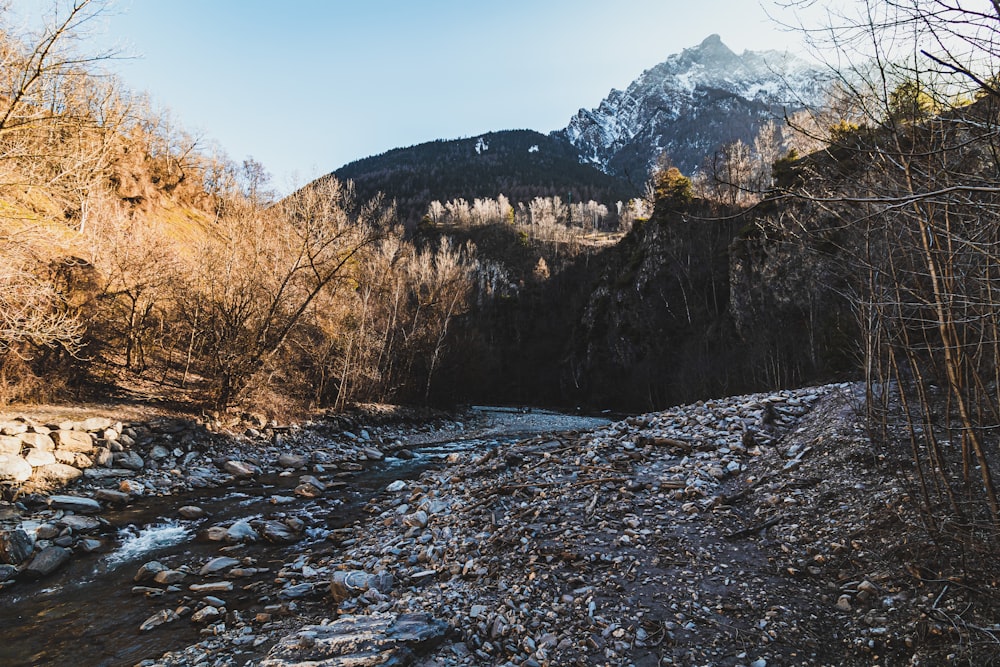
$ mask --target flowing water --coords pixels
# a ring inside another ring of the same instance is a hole
[[[539,411],[527,412],[492,409],[493,427],[469,435],[447,431],[425,437],[409,447],[417,454],[409,461],[390,457],[344,480],[348,483],[315,499],[299,498],[292,493],[299,476],[268,475],[243,484],[221,489],[200,489],[172,496],[139,498],[126,508],[100,515],[112,525],[112,546],[106,553],[75,557],[61,571],[39,582],[21,583],[0,595],[0,666],[9,667],[45,665],[81,667],[129,665],[199,641],[199,627],[187,622],[168,623],[145,633],[137,630],[144,620],[164,609],[177,607],[177,597],[161,599],[132,592],[134,574],[143,563],[156,559],[171,567],[201,563],[220,554],[220,543],[199,538],[199,530],[238,519],[298,517],[307,524],[306,539],[293,545],[278,545],[261,541],[237,548],[231,556],[254,558],[256,568],[268,568],[255,579],[271,578],[298,551],[325,544],[335,549],[331,534],[366,517],[363,508],[368,501],[394,480],[414,478],[453,451],[488,448],[538,433],[598,427],[608,421]],[[225,596],[227,609],[259,611],[263,606],[250,578]],[[178,518],[178,508],[194,504],[207,511],[207,518],[188,520]]]

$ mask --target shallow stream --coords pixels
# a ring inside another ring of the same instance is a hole
[[[288,546],[261,541],[231,548],[230,556],[255,559],[254,567],[267,571],[241,581],[236,590],[224,594],[227,610],[252,615],[279,600],[262,600],[253,583],[271,578],[298,552],[307,549],[337,551],[336,531],[366,518],[363,508],[369,500],[395,480],[414,478],[453,452],[488,448],[537,434],[591,428],[605,424],[608,420],[547,412],[478,408],[489,420],[489,426],[472,432],[449,431],[427,434],[406,444],[417,456],[409,460],[390,457],[342,480],[344,484],[319,498],[306,499],[292,494],[300,475],[268,475],[230,487],[201,489],[171,496],[138,498],[125,509],[103,512],[101,517],[110,523],[111,545],[104,553],[74,557],[64,569],[39,582],[23,582],[0,594],[0,664],[9,667],[45,665],[81,667],[131,665],[198,642],[200,627],[186,621],[172,622],[141,633],[138,628],[146,619],[161,610],[177,606],[177,598],[148,597],[132,592],[134,575],[142,564],[155,559],[172,568],[203,562],[220,554],[220,544],[198,536],[207,527],[240,519],[298,517],[307,524],[306,539]],[[194,520],[179,519],[178,508],[192,504],[206,510],[206,517]]]

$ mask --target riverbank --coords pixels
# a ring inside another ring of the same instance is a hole
[[[860,388],[850,384],[713,400],[630,418],[591,430],[545,434],[557,424],[542,417],[533,436],[531,414],[509,413],[525,422],[521,440],[452,452],[417,478],[384,482],[356,521],[288,547],[282,560],[254,580],[244,577],[256,564],[240,556],[238,542],[220,543],[218,556],[191,561],[182,584],[142,584],[162,591],[159,620],[198,627],[201,640],[142,665],[256,665],[274,667],[313,664],[487,665],[891,665],[982,664],[998,658],[992,584],[962,579],[923,539],[906,498],[905,484],[872,447],[856,416]],[[434,443],[451,437],[430,429],[410,442]],[[238,610],[225,599],[238,592],[253,600]]]

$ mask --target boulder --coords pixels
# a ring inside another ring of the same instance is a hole
[[[23,457],[32,467],[39,467],[45,465],[53,464],[57,462],[55,457],[52,451],[30,447],[25,453]]]
[[[19,565],[30,557],[34,547],[34,541],[30,535],[25,531],[19,528],[9,531],[0,532],[0,562],[15,565]]]
[[[252,528],[248,522],[244,521],[237,521],[227,529],[226,540],[230,542],[257,542],[260,538],[259,534]]]
[[[168,569],[167,567],[158,561],[150,561],[142,565],[134,576],[133,581],[137,583],[154,579],[157,574]]]
[[[242,461],[236,460],[228,460],[223,465],[223,470],[235,477],[241,478],[252,477],[256,472],[253,466]]]
[[[23,446],[47,451],[51,451],[55,449],[55,443],[49,435],[35,432],[25,432],[18,437]]]
[[[412,665],[416,655],[429,652],[443,640],[449,627],[447,623],[425,614],[394,614],[375,613],[370,615],[344,616],[328,624],[306,626],[279,641],[270,651],[265,659],[259,663],[260,667],[291,667],[295,665]]]
[[[113,422],[111,419],[102,417],[90,417],[77,424],[77,430],[91,432],[102,432],[113,427]]]
[[[32,466],[24,459],[19,456],[10,454],[0,454],[0,481],[6,481],[23,482],[28,480],[32,475]]]
[[[303,536],[293,531],[289,526],[279,521],[269,520],[264,522],[260,527],[260,531],[263,537],[268,541],[274,543],[291,543],[299,540]]]
[[[381,593],[388,593],[395,584],[394,576],[384,571],[373,574],[358,570],[335,571],[331,578],[330,589],[331,595],[336,602],[339,602],[360,595],[369,589],[373,589]]]
[[[0,435],[0,454],[14,455],[15,456],[19,454],[22,448],[22,442],[19,438],[14,436]]]
[[[203,566],[199,572],[199,576],[205,576],[216,573],[222,570],[230,568],[240,564],[240,561],[234,558],[225,556],[221,556],[212,559]]]
[[[99,502],[91,498],[69,495],[51,495],[48,500],[49,506],[54,509],[61,509],[86,514],[91,514],[100,512],[102,508]]]
[[[66,548],[58,546],[49,546],[38,552],[25,569],[25,574],[29,576],[38,578],[46,576],[54,572],[69,561],[71,554],[70,550]]]
[[[289,453],[285,452],[278,456],[277,463],[278,467],[297,469],[305,467],[309,463],[309,458],[304,455]]]
[[[141,455],[134,451],[124,451],[113,455],[113,465],[130,470],[139,471],[146,465]]]
[[[83,453],[88,454],[92,453],[94,449],[93,439],[89,433],[84,431],[70,430],[60,430],[52,432],[51,436],[55,443],[57,448],[66,451]]]
[[[35,468],[32,474],[32,478],[40,482],[58,485],[65,485],[79,478],[83,475],[82,471],[70,465],[59,463],[54,463]]]

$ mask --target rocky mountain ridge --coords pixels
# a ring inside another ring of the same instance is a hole
[[[711,35],[697,46],[686,49],[643,73],[623,91],[614,88],[595,110],[581,109],[570,121],[567,127],[552,134],[567,139],[578,151],[582,160],[606,172],[641,182],[662,152],[685,173],[693,173],[722,144],[739,139],[749,144],[763,122],[820,102],[827,79],[817,68],[790,53],[773,51],[735,53],[724,44],[719,35]]]

